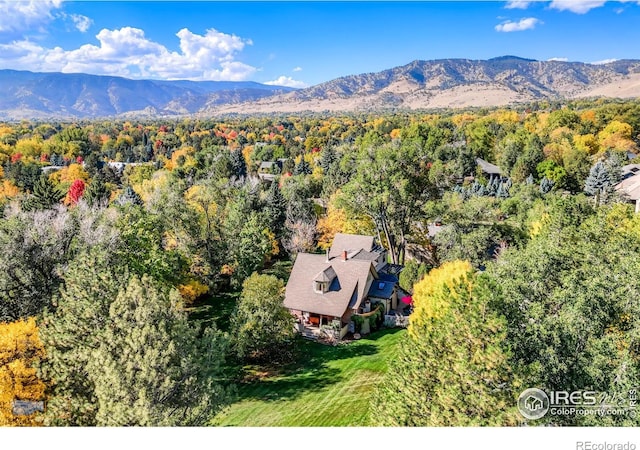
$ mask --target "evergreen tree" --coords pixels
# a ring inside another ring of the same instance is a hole
[[[322,152],[319,164],[322,169],[324,174],[327,174],[333,166],[338,160],[338,156],[336,152],[332,146],[326,146]]]
[[[44,210],[52,208],[54,205],[59,204],[62,199],[64,198],[65,194],[49,180],[48,176],[44,175],[39,178],[39,180],[34,185],[32,194],[23,204],[23,208],[28,211],[31,210]]]
[[[595,204],[598,205],[602,202],[606,201],[608,195],[612,193],[616,181],[610,172],[609,168],[602,161],[598,161],[590,170],[589,175],[585,181],[585,186],[584,191],[589,195],[595,196]]]
[[[95,393],[95,381],[87,376],[87,367],[93,351],[97,350],[102,340],[102,333],[108,322],[110,304],[116,296],[122,282],[127,280],[128,276],[126,270],[120,269],[122,265],[109,256],[105,251],[94,248],[88,253],[81,255],[68,266],[65,275],[65,282],[56,301],[57,306],[54,311],[45,314],[41,334],[47,357],[42,366],[43,377],[49,380],[50,390],[46,413],[46,424],[54,426],[91,426],[96,424],[96,415],[99,407]]]
[[[118,204],[123,206],[129,204],[142,206],[144,202],[141,197],[135,191],[131,186],[127,185],[121,194],[116,200]]]
[[[247,168],[245,160],[243,155],[240,150],[235,150],[230,153],[232,172],[239,178],[244,178],[247,174]]]
[[[517,422],[513,389],[515,378],[511,372],[506,348],[504,320],[491,308],[494,297],[493,288],[486,277],[473,275],[470,264],[456,260],[433,270],[415,286],[413,297],[415,308],[410,320],[407,339],[401,342],[398,357],[391,361],[387,374],[371,403],[373,425],[402,426],[485,426],[512,425]]]
[[[107,318],[108,324],[101,337],[99,347],[92,353],[87,368],[88,373],[95,386],[95,396],[97,401],[96,426],[200,426],[206,424],[220,409],[226,401],[226,390],[219,384],[214,383],[213,376],[219,376],[226,348],[226,337],[214,330],[208,328],[200,338],[197,328],[190,325],[185,314],[177,308],[182,299],[176,290],[169,291],[156,285],[151,278],[144,276],[140,279],[134,276],[120,291],[110,307]]]
[[[528,174],[530,175],[525,180],[527,185],[533,185],[534,183],[534,179],[532,174]]]
[[[85,191],[83,197],[87,202],[91,206],[105,206],[108,204],[110,196],[110,192],[103,180],[101,176],[94,177]]]
[[[302,157],[299,163],[295,165],[293,173],[293,175],[307,175],[312,173],[312,171],[311,167],[307,161]]]
[[[546,194],[550,192],[553,187],[554,183],[545,176],[541,179],[540,186],[540,191],[542,194]]]
[[[274,181],[271,184],[265,200],[265,211],[270,222],[270,229],[275,233],[277,237],[282,237],[284,229],[284,224],[286,219],[287,203],[283,196],[278,183]]]

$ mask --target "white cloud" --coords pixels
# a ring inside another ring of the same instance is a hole
[[[0,0],[0,33],[13,33],[26,30],[38,29],[42,27],[47,23],[54,19],[52,11],[61,7],[62,0],[30,0],[26,1],[6,0]]]
[[[495,30],[499,32],[507,32],[522,31],[532,29],[534,29],[537,24],[542,24],[543,22],[536,18],[530,17],[528,18],[524,18],[517,22],[507,21],[495,26]]]
[[[303,88],[307,87],[307,84],[301,81],[295,80],[293,78],[289,77],[283,75],[276,79],[277,80],[268,81],[263,84],[272,85],[283,86],[297,88]]]
[[[591,64],[596,65],[601,65],[611,63],[616,61],[619,59],[612,58],[611,59],[607,59],[598,61],[591,62]]]
[[[506,9],[527,9],[532,2],[533,1],[517,0],[509,0],[505,6]]]
[[[77,29],[81,32],[87,32],[90,27],[93,23],[93,20],[88,17],[81,15],[77,14],[73,14],[69,16]]]
[[[568,61],[568,58],[564,57],[554,57],[547,60],[548,61],[566,62]]]
[[[559,10],[560,11],[568,11],[573,12],[579,14],[584,14],[592,9],[603,6],[607,1],[604,0],[553,0],[549,6],[550,8]]]
[[[292,71],[294,72],[298,72],[304,70],[299,66],[295,67]]]
[[[82,72],[96,74],[105,74],[136,78],[184,79],[199,80],[222,80],[237,81],[244,80],[255,72],[256,68],[235,60],[236,54],[252,41],[211,29],[203,35],[194,34],[186,28],[179,31],[176,35],[179,39],[180,52],[170,51],[163,45],[146,38],[143,30],[130,27],[114,30],[102,29],[96,36],[100,45],[86,44],[72,50],[65,50],[59,47],[45,48],[25,39],[7,44],[0,44],[0,67],[38,71]]]

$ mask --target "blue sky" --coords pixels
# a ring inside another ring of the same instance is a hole
[[[40,71],[80,72],[122,76],[132,78],[214,80],[247,80],[300,87],[309,86],[341,76],[382,70],[420,59],[456,58],[485,59],[508,54],[541,60],[556,58],[571,61],[595,62],[627,58],[640,59],[640,0],[614,1],[591,0],[509,1],[311,2],[187,1],[88,1],[78,2],[58,0],[0,1],[0,68]]]

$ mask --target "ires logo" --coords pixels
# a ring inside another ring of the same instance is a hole
[[[522,392],[518,399],[518,408],[523,417],[530,420],[540,419],[548,414],[557,416],[578,415],[593,415],[597,416],[616,415],[628,415],[632,417],[636,417],[636,389],[628,391],[628,397],[619,393],[613,394],[585,390],[575,391],[552,391],[546,392],[537,388],[530,388]]]

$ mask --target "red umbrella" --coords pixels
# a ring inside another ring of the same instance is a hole
[[[411,296],[406,296],[402,298],[401,297],[401,301],[406,304],[409,305],[411,305],[413,301]]]

